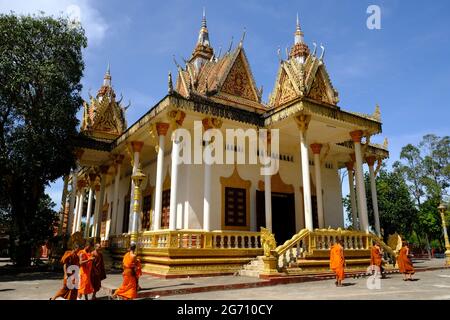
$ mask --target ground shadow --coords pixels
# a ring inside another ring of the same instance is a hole
[[[343,288],[344,287],[357,285],[355,284],[357,283],[342,283]]]
[[[0,292],[13,291],[16,289],[12,289],[6,288],[8,289],[0,289]]]
[[[164,286],[157,287],[143,288],[142,288],[138,291],[146,291],[158,289],[164,288],[168,288],[172,287],[181,286],[195,285],[195,283],[180,283],[180,284]]]
[[[6,274],[0,275],[0,282],[22,281],[44,280],[52,280],[63,279],[63,272],[32,272],[28,273]]]

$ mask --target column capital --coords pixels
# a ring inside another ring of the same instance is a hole
[[[376,157],[374,156],[368,156],[367,158],[366,156],[366,161],[369,166],[373,167],[376,160]]]
[[[311,121],[311,116],[303,114],[300,115],[295,117],[295,120],[297,124],[298,128],[302,133],[306,133],[307,130],[309,125],[310,119]]]
[[[144,142],[142,141],[131,141],[131,145],[133,152],[141,152],[142,149],[144,145]]]
[[[109,165],[102,165],[99,167],[100,171],[100,172],[102,175],[107,174],[107,173],[109,169]]]
[[[354,166],[354,161],[348,161],[350,162],[346,162],[345,165],[348,171],[349,169],[349,171],[353,170]]]
[[[203,119],[202,118],[202,122],[204,130],[206,131],[210,129],[220,129],[223,123],[223,122],[221,119],[213,117],[208,117]]]
[[[310,146],[313,153],[314,154],[320,154],[322,146],[322,144],[316,143],[312,144]]]
[[[85,180],[78,180],[77,183],[77,189],[81,190],[81,189],[85,188],[87,184]]]
[[[353,141],[353,142],[357,143],[361,143],[361,140],[363,136],[363,131],[361,130],[356,130],[354,131],[353,131],[349,133]]]
[[[170,125],[168,124],[170,123],[159,122],[157,123],[156,124],[156,128],[158,136],[166,136],[167,133]]]
[[[168,113],[169,118],[173,121],[174,121],[176,126],[182,126],[183,123],[186,116],[186,113],[180,110],[173,110]]]
[[[124,155],[120,154],[116,154],[118,155],[114,155],[114,163],[120,165],[122,164],[124,159]],[[137,151],[137,152],[141,152],[139,151],[141,150]],[[134,151],[134,146],[133,149]],[[133,142],[132,143],[133,145]]]
[[[77,160],[81,160],[82,157],[84,153],[84,150],[79,148],[77,148],[74,150],[74,154]]]
[[[94,172],[90,172],[88,176],[89,176],[89,184],[92,188],[93,187],[97,177],[97,174]]]

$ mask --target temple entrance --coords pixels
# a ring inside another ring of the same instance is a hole
[[[295,200],[294,193],[280,193],[272,192],[271,200],[272,202],[272,231],[275,235],[277,245],[281,245],[287,240],[291,239],[296,232],[295,215]],[[265,217],[265,200],[264,191],[256,190],[257,228],[258,231],[262,225],[264,228],[266,224]]]

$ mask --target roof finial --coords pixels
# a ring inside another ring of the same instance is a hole
[[[173,93],[173,85],[171,72],[169,70],[168,77],[168,93],[171,94]]]
[[[205,28],[207,27],[206,22],[206,14],[205,7],[203,7],[202,23],[202,25],[201,26]]]
[[[246,28],[244,27],[243,33],[241,39],[239,43],[239,47],[242,47],[244,39],[245,39],[246,32]]]
[[[104,77],[103,86],[111,86],[111,77],[110,68],[110,64],[108,61],[107,69]]]
[[[296,31],[301,31],[299,20],[299,16],[297,11],[296,22]]]
[[[296,30],[294,36],[295,34],[295,40],[294,42],[295,44],[300,43],[304,43],[304,38],[303,40],[304,33],[302,32],[299,20],[299,16],[297,12],[296,23]]]

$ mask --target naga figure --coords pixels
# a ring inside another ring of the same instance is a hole
[[[271,256],[271,250],[274,250],[276,247],[276,243],[274,235],[267,229],[263,227],[261,227],[261,239],[264,251],[264,254],[267,258]]]

